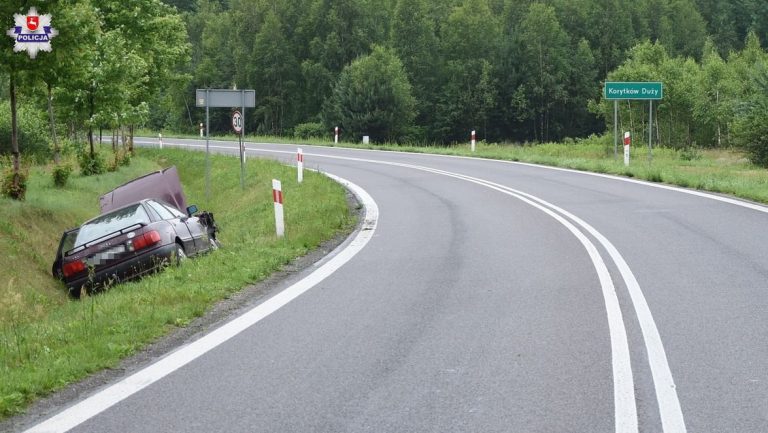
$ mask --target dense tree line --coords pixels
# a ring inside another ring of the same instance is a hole
[[[768,7],[763,0],[546,0],[287,0],[173,1],[185,15],[194,52],[187,73],[193,77],[184,93],[190,106],[195,87],[256,88],[258,107],[248,115],[248,130],[264,134],[288,135],[318,123],[328,135],[333,125],[340,125],[350,140],[367,133],[375,140],[402,140],[440,142],[465,141],[470,130],[477,129],[480,139],[515,141],[550,141],[602,132],[613,116],[600,100],[605,79],[665,81],[667,99],[659,107],[659,142],[672,145],[707,145],[729,143],[737,102],[752,79],[746,76],[716,77],[716,62],[732,63],[752,43],[768,39]],[[706,86],[723,86],[716,113],[705,109],[712,94],[690,95],[703,79]],[[192,129],[201,116],[177,106],[175,128]],[[630,104],[622,109],[622,123],[641,128],[640,104]],[[216,113],[213,124],[220,131],[228,130],[228,113]],[[387,72],[366,68],[360,65],[384,61],[387,56]],[[655,49],[661,57],[652,61],[642,53]],[[404,75],[408,86],[383,90],[392,83],[401,83]],[[155,127],[170,126],[156,121]],[[390,125],[381,124],[388,117]]]
[[[763,136],[754,126],[765,112],[766,53],[760,44],[768,40],[768,3],[761,0],[354,0],[96,0],[61,0],[46,7],[62,34],[54,41],[55,49],[32,60],[10,51],[11,38],[0,41],[0,94],[6,102],[18,93],[26,110],[33,106],[49,124],[54,149],[57,136],[84,130],[91,143],[95,132],[140,125],[195,133],[204,113],[194,107],[195,88],[255,88],[258,106],[246,114],[246,131],[277,135],[330,135],[333,126],[341,126],[344,139],[357,140],[365,133],[375,141],[398,140],[445,143],[466,141],[470,130],[477,129],[479,138],[491,141],[544,142],[613,130],[613,106],[602,99],[603,81],[664,81],[666,98],[654,107],[654,141],[665,146],[752,145]],[[619,119],[622,128],[641,136],[648,128],[646,104],[622,101]],[[230,130],[228,110],[211,110],[214,133]],[[15,0],[0,5],[2,18],[27,11],[29,3]],[[8,145],[3,135],[0,147]]]
[[[7,195],[24,197],[24,177],[19,164],[20,151],[41,154],[49,144],[54,158],[58,163],[61,137],[86,136],[87,147],[81,150],[83,171],[99,172],[104,169],[95,149],[96,131],[115,131],[119,128],[131,129],[146,122],[152,113],[157,118],[170,111],[183,99],[173,94],[183,90],[190,78],[179,73],[189,64],[189,46],[185,23],[175,9],[157,0],[78,0],[51,2],[40,5],[35,2],[13,1],[0,3],[0,15],[3,19],[3,32],[14,23],[14,14],[26,16],[32,7],[39,6],[38,13],[52,16],[51,26],[60,33],[51,41],[52,52],[42,52],[33,58],[25,53],[13,53],[14,40],[4,35],[0,40],[0,74],[3,105],[10,109],[11,117],[6,124],[0,114],[0,151],[12,153],[13,169],[2,184]],[[25,120],[29,127],[19,130],[18,108],[31,112]],[[28,138],[39,138],[41,129],[46,132],[46,140]],[[19,146],[25,137],[28,146]]]

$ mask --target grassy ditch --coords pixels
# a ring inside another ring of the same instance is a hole
[[[296,181],[295,169],[270,161],[252,159],[247,162],[246,189],[241,190],[239,161],[235,158],[212,155],[212,193],[209,200],[205,199],[204,154],[170,149],[160,151],[140,148],[131,165],[115,173],[92,177],[73,176],[65,189],[54,188],[49,168],[36,167],[31,170],[26,202],[16,202],[0,197],[0,247],[2,264],[0,273],[0,419],[21,412],[32,401],[98,370],[114,366],[123,358],[136,352],[174,327],[183,326],[202,314],[214,303],[250,284],[263,279],[331,237],[352,228],[355,221],[348,208],[344,188],[319,174],[307,171],[301,186]],[[99,195],[134,177],[170,165],[178,166],[188,202],[213,212],[221,229],[222,248],[214,253],[187,261],[180,266],[138,281],[115,286],[104,293],[77,301],[68,300],[63,285],[50,277],[50,267],[61,231],[97,214]],[[271,184],[273,178],[282,180],[285,199],[286,237],[281,239],[275,237]]]
[[[367,145],[345,142],[334,145],[332,141],[320,139],[292,139],[280,137],[248,136],[246,141],[274,143],[304,143],[314,145],[451,155],[515,161],[630,177],[655,182],[731,195],[768,204],[768,170],[751,164],[739,149],[686,149],[654,148],[651,160],[646,145],[639,144],[632,147],[632,159],[628,168],[623,165],[623,146],[619,145],[618,158],[614,158],[614,149],[611,136],[603,136],[566,143],[551,143],[532,145],[478,143],[474,153],[470,151],[469,144],[446,146],[429,145],[371,144]],[[219,140],[236,140],[235,135],[215,137]],[[158,136],[152,131],[140,131],[145,136]],[[200,138],[193,135],[177,135],[181,138]]]

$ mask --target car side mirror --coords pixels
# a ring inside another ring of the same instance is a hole
[[[186,210],[188,215],[191,216],[196,213],[198,212],[198,207],[195,205],[189,205]]]

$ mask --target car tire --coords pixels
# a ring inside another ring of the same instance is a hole
[[[209,251],[213,251],[218,250],[221,246],[219,242],[219,241],[212,237],[209,237],[209,242],[210,246],[209,247]]]
[[[176,243],[175,256],[175,263],[178,267],[182,262],[186,260],[187,257],[183,248],[180,244]]]
[[[67,289],[69,297],[72,299],[79,300],[81,296],[81,289],[72,287],[68,287]]]

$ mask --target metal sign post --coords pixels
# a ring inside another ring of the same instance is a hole
[[[235,132],[238,136],[239,149],[240,153],[241,177],[241,189],[244,189],[244,157],[243,134],[243,120],[242,115],[240,111],[234,111],[232,115],[232,125]]]
[[[245,162],[245,152],[243,135],[242,131],[239,135],[240,162],[241,173],[240,178],[241,176],[241,189],[244,190],[245,172],[244,164]]]
[[[206,169],[205,175],[206,183],[206,201],[208,201],[210,197],[210,167],[209,144],[209,132],[210,128],[209,115],[209,109],[210,105],[208,104],[209,98],[208,96],[210,91],[207,88],[205,91],[206,123],[206,129],[205,133],[206,141],[206,159],[205,157]]]
[[[617,148],[618,150],[618,124],[617,120],[618,116],[618,100],[614,100],[614,159],[618,158]]]
[[[649,151],[649,157],[648,155],[649,164],[652,160],[652,133],[653,125],[652,121],[653,117],[652,115],[653,111],[653,101],[652,99],[649,103],[649,137],[648,147]]]
[[[209,139],[209,108],[225,108],[242,107],[242,113],[241,114],[244,119],[246,107],[252,108],[255,107],[255,90],[208,89],[196,89],[196,107],[206,107],[206,199],[210,198],[210,174]],[[241,133],[241,185],[244,185],[243,147]]]
[[[614,152],[615,158],[617,158],[618,136],[618,100],[648,100],[650,105],[649,112],[649,163],[652,159],[652,131],[653,127],[652,120],[653,101],[663,99],[663,83],[659,82],[605,82],[604,93],[605,100],[614,100]]]

